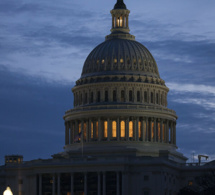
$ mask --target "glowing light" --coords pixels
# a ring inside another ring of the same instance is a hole
[[[9,186],[8,186],[4,192],[3,195],[13,195],[13,194]]]

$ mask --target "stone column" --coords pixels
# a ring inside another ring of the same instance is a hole
[[[152,127],[152,118],[150,121],[150,140],[152,143],[154,138],[152,137],[154,130]]]
[[[166,143],[169,143],[169,120],[167,120],[166,131]]]
[[[84,132],[84,122],[85,121],[81,120],[81,144],[83,142]]]
[[[140,137],[139,132],[139,127],[140,129],[139,124],[139,117],[137,117],[136,120],[136,131],[135,129],[136,134],[135,141],[139,141],[139,135]]]
[[[87,119],[86,124],[86,142],[89,142],[89,121]]]
[[[52,187],[52,195],[55,195],[55,175],[53,175],[52,180],[53,180]]]
[[[97,186],[98,190],[98,195],[101,195],[101,175],[99,171],[98,173],[98,188]]]
[[[69,127],[68,122],[65,122],[65,145],[68,145],[69,143]]]
[[[155,117],[154,122],[154,140],[152,141],[156,142],[157,140],[158,129],[157,128],[157,119]]]
[[[58,174],[58,178],[56,179],[58,179],[57,184],[57,195],[60,195],[60,174]]]
[[[39,174],[39,195],[42,195],[42,174]]]
[[[108,132],[107,131],[108,135],[108,141],[110,141],[112,133],[111,135],[111,121],[109,117],[107,120]]]
[[[71,195],[74,195],[74,175],[75,174],[71,173]]]
[[[99,118],[98,121],[98,141],[101,141],[102,136],[101,135],[102,133],[101,128],[102,130],[101,125],[101,118]]]
[[[120,172],[117,172],[117,195],[120,195]]]
[[[129,141],[129,118],[128,116],[125,122],[125,133],[126,141]]]
[[[163,143],[163,119],[161,119],[160,124],[160,142]]]
[[[141,135],[142,141],[145,141],[145,132],[146,130],[144,124],[144,119],[142,119],[141,122]]]
[[[74,133],[75,131],[75,136],[73,137],[76,137],[77,136],[79,132],[77,131],[79,131],[78,122],[79,121],[75,120],[75,129]]]
[[[84,195],[87,195],[87,173],[84,173]]]
[[[149,134],[148,136],[149,130],[149,122],[147,116],[145,120],[146,126],[146,130],[145,128],[146,134],[145,140],[148,141],[149,141]]]
[[[91,141],[91,125],[92,121],[93,120],[89,119],[89,131],[88,138],[89,136],[89,141]]]
[[[70,121],[70,144],[73,144],[74,142],[74,128],[73,121]]]
[[[120,120],[118,116],[117,121],[117,141],[121,140],[120,139],[120,131],[121,133],[120,128]]]
[[[107,173],[103,172],[103,195],[106,195],[106,174]]]

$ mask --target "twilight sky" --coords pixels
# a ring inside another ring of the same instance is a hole
[[[4,163],[4,155],[13,154],[24,154],[24,160],[28,160],[40,158],[50,158],[51,155],[62,151],[64,144],[64,125],[63,116],[65,111],[73,107],[73,98],[71,89],[81,73],[83,64],[87,56],[94,47],[103,41],[105,36],[110,33],[111,23],[110,11],[117,0],[36,0],[0,0],[0,139],[0,165]],[[215,1],[207,0],[182,0],[178,1],[166,0],[155,0],[151,1],[141,0],[123,0],[131,12],[129,17],[131,34],[135,35],[137,40],[148,48],[157,62],[161,78],[165,80],[167,85],[170,89],[168,96],[168,107],[175,110],[178,116],[177,127],[177,144],[180,151],[190,158],[192,154],[206,154],[210,156],[210,160],[215,159],[215,38],[214,11]]]

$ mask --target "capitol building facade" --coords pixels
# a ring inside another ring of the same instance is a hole
[[[112,25],[111,34],[105,37],[105,41],[93,49],[86,59],[81,76],[72,89],[74,97],[74,107],[66,111],[64,116],[65,124],[65,142],[64,151],[53,155],[51,159],[40,159],[29,161],[23,161],[22,155],[9,155],[5,157],[5,165],[0,166],[1,194],[8,184],[15,195],[176,195],[183,187],[195,185],[195,177],[202,174],[211,169],[211,164],[203,166],[188,166],[186,162],[187,158],[177,150],[176,133],[176,123],[177,117],[176,112],[167,107],[167,95],[169,90],[164,81],[160,77],[158,68],[155,60],[147,48],[135,40],[134,36],[129,33],[129,11],[122,0],[118,0],[111,12],[112,18]]]

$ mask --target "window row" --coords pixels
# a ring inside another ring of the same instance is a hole
[[[150,92],[144,91],[142,94],[139,90],[135,92],[132,90],[128,90],[127,95],[125,90],[118,91],[116,90],[111,91],[109,90],[108,90],[101,91],[91,91],[89,94],[88,92],[82,93],[74,93],[74,106],[78,106],[88,104],[104,102],[130,102],[149,103],[156,104],[160,105],[167,106],[166,99],[166,94],[161,94],[157,92]]]

